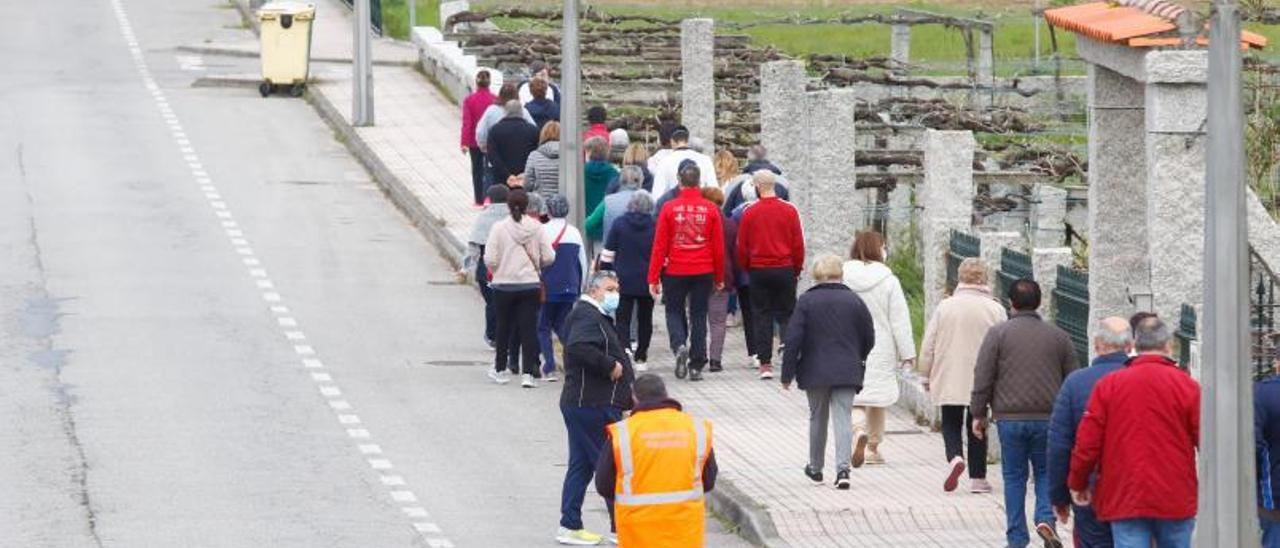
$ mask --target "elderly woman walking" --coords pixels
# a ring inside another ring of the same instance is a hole
[[[968,468],[972,492],[983,493],[992,491],[986,477],[987,440],[976,436],[965,426],[972,423],[972,415],[968,413],[978,352],[989,328],[1006,320],[1006,312],[988,286],[988,269],[979,258],[966,258],[958,267],[958,285],[953,295],[940,302],[926,328],[917,368],[924,378],[924,387],[936,405],[940,406],[947,468],[944,491],[956,489],[960,475],[967,469],[962,435],[968,439]]]
[[[827,254],[816,259],[813,265],[813,275],[816,285],[800,296],[786,331],[781,382],[788,391],[793,380],[806,392],[810,409],[809,432],[809,461],[804,473],[815,483],[822,484],[829,417],[834,417],[834,431],[837,462],[835,486],[839,489],[849,489],[849,476],[853,450],[851,410],[856,395],[863,386],[866,359],[874,347],[876,334],[871,314],[862,299],[841,282],[844,270],[838,256]]]
[[[613,224],[606,238],[605,249],[601,256],[602,269],[613,269],[617,273],[620,286],[620,303],[616,317],[618,331],[624,345],[630,348],[634,342],[634,364],[636,371],[647,371],[647,355],[653,333],[653,311],[655,302],[649,291],[646,278],[648,272],[655,232],[654,203],[652,196],[644,190],[637,190],[627,204],[627,212]],[[631,340],[633,313],[637,322],[637,337],[635,341]]]
[[[627,212],[628,205],[634,193],[641,189],[644,175],[642,170],[637,166],[627,166],[622,170],[618,179],[621,183],[618,191],[606,195],[591,214],[584,222],[585,231],[589,234],[600,234],[604,236],[604,243],[607,245],[610,232],[614,223]]]
[[[860,296],[870,310],[874,323],[877,343],[867,360],[865,382],[855,401],[854,422],[858,437],[852,463],[856,468],[864,463],[881,465],[885,462],[879,448],[883,440],[887,407],[895,404],[900,396],[896,367],[912,367],[916,354],[910,314],[900,281],[884,263],[886,255],[884,237],[874,231],[864,231],[857,234],[851,250],[851,259],[844,264],[843,282]],[[863,446],[864,436],[866,452],[860,450]]]
[[[541,296],[541,269],[551,265],[555,259],[555,252],[544,233],[542,225],[529,213],[529,193],[518,188],[511,191],[507,201],[509,216],[493,226],[486,244],[484,262],[492,274],[490,285],[495,303],[497,344],[494,369],[489,372],[489,377],[498,384],[509,383],[508,354],[518,348],[523,358],[519,369],[522,374],[522,387],[536,388],[536,379],[541,377],[538,362],[539,346],[537,334],[537,326]]]
[[[552,120],[542,127],[539,136],[539,147],[528,155],[523,176],[523,184],[526,191],[535,192],[545,198],[561,193],[559,161],[560,153],[560,123]]]

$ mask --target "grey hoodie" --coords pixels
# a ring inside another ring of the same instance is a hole
[[[528,156],[524,176],[524,186],[527,190],[536,192],[545,198],[559,193],[560,185],[560,168],[559,164],[560,152],[560,141],[548,141],[540,146]]]

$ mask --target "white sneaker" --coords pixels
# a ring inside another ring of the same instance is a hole
[[[510,376],[508,372],[504,371],[499,372],[491,369],[488,372],[488,377],[495,383],[501,385],[507,384],[510,380]]]
[[[758,370],[760,366],[760,361],[756,355],[749,355],[750,359],[748,363],[747,367],[751,369]]]
[[[633,363],[634,370],[637,372],[644,372],[648,371],[647,362],[641,361],[637,361]]]
[[[543,380],[546,382],[553,383],[559,380],[556,372],[551,372],[543,375]]]
[[[584,529],[575,530],[571,530],[564,527],[559,527],[556,536],[556,541],[560,544],[564,545],[585,546],[592,546],[599,545],[603,539],[600,535],[589,532]]]
[[[521,386],[524,388],[537,388],[537,381],[533,378],[531,374],[523,374],[522,379]]]

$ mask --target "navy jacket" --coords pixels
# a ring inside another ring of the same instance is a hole
[[[630,409],[633,405],[631,385],[634,379],[634,370],[616,331],[613,321],[595,305],[579,299],[565,320],[566,330],[564,357],[565,370],[563,387],[560,402],[561,407],[593,407],[610,406],[622,409]],[[616,381],[609,379],[616,362],[623,364],[623,375]]]
[[[1071,504],[1067,480],[1077,430],[1094,387],[1103,376],[1123,368],[1129,359],[1125,353],[1119,352],[1096,357],[1090,367],[1073,371],[1064,381],[1056,398],[1050,419],[1047,450],[1048,483],[1051,503],[1058,506]]]
[[[536,126],[540,131],[549,121],[559,121],[560,115],[560,105],[548,97],[543,99],[535,99],[523,105],[532,117]]]
[[[510,175],[520,175],[524,173],[528,155],[538,147],[539,133],[537,127],[520,117],[507,117],[495,124],[488,134],[488,146],[486,156],[493,168],[493,175],[495,184],[505,184]]]
[[[607,237],[604,258],[605,268],[613,269],[619,278],[620,294],[630,296],[649,296],[647,277],[655,232],[655,221],[653,217],[644,213],[628,212],[613,224]]]
[[[738,184],[734,184],[728,191],[722,209],[726,215],[733,215],[739,206],[745,203],[742,191],[742,185],[751,183],[749,181],[744,181]],[[775,185],[775,194],[782,200],[789,201],[789,193],[786,184],[778,181]]]
[[[1255,411],[1254,426],[1257,459],[1258,503],[1260,507],[1269,510],[1277,509],[1276,497],[1280,495],[1280,377],[1274,377],[1255,383],[1254,406]]]
[[[815,285],[799,297],[785,334],[785,346],[781,382],[788,385],[794,378],[801,389],[828,387],[855,387],[860,390],[863,385],[866,359],[875,344],[874,322],[866,305],[858,295],[845,285],[837,282]]]

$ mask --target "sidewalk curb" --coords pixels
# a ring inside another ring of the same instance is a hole
[[[309,88],[305,96],[325,122],[339,134],[347,147],[371,173],[384,192],[422,234],[435,246],[442,256],[457,270],[462,270],[467,247],[445,228],[445,223],[431,212],[422,201],[418,200],[405,183],[392,173],[364,141],[319,88]]]
[[[782,539],[778,533],[772,519],[764,507],[736,487],[732,480],[718,478],[714,489],[707,495],[707,506],[713,513],[732,523],[738,528],[737,535],[757,546],[768,548],[790,548],[789,544]]]
[[[242,58],[260,58],[260,51],[252,50],[227,47],[198,45],[180,45],[175,50],[187,53]],[[409,60],[396,61],[388,60],[375,60],[370,61],[375,66],[406,67],[412,67],[417,65],[417,61]],[[353,59],[337,57],[310,57],[309,62],[316,63],[350,64]]]

